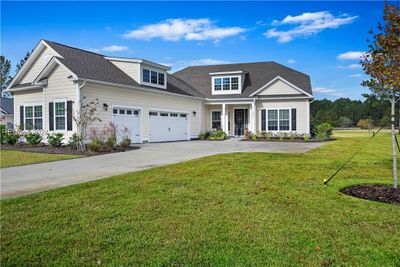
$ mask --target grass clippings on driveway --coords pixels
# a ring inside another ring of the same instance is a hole
[[[1,163],[0,166],[2,168],[12,167],[24,165],[38,163],[70,159],[81,157],[80,155],[55,154],[36,153],[30,152],[25,152],[9,150],[1,150],[0,155],[1,155],[0,160]]]
[[[391,183],[390,135],[375,137],[327,187],[323,187],[323,180],[331,174],[365,141],[367,137],[341,138],[302,155],[255,153],[242,153],[218,155],[134,173],[130,173],[106,179],[5,200],[1,202],[1,266],[43,265],[64,266],[96,266],[100,265],[127,266],[168,266],[172,265],[197,266],[344,266],[399,266],[400,220],[400,207],[356,198],[340,193],[339,189],[353,184],[370,183]]]

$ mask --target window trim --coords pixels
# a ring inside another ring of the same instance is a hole
[[[54,131],[57,132],[66,132],[67,130],[67,112],[68,114],[67,105],[67,99],[54,99],[53,102],[53,113]],[[64,129],[57,129],[56,120],[57,117],[61,117],[61,115],[56,115],[56,103],[64,103],[64,111],[65,109],[64,116],[65,120],[64,121]]]
[[[29,131],[37,131],[44,130],[44,107],[43,103],[36,102],[38,103],[28,103],[23,105],[23,111],[24,115],[23,122],[24,130]],[[27,120],[26,113],[26,108],[28,107],[32,107],[32,117],[29,117],[29,119],[32,119],[32,129],[30,130],[26,129],[26,118]],[[35,106],[41,106],[42,108],[42,115],[41,117],[35,117]],[[42,125],[41,129],[35,129],[35,119],[39,119],[40,118],[42,119]]]
[[[220,127],[222,130],[222,109],[214,109],[210,110],[210,129],[214,129],[213,126],[213,112],[220,112],[221,116],[220,114],[220,121],[221,127]]]
[[[153,87],[161,88],[166,89],[167,81],[167,73],[163,71],[149,67],[145,66],[141,66],[140,77],[141,84]],[[144,78],[144,72],[147,71],[149,72],[149,81],[145,81]],[[156,73],[156,81],[154,84],[152,81],[152,73]],[[160,80],[160,75],[164,76],[163,77],[163,84],[160,84],[161,78]]]
[[[262,110],[265,110],[266,112],[266,123],[265,127],[266,131],[271,132],[292,132],[292,117],[291,110],[294,108],[285,107],[281,107],[283,108],[261,108],[259,112],[260,120],[260,130],[262,125],[261,114]],[[280,110],[288,110],[289,112],[289,130],[280,130]],[[277,112],[277,129],[279,130],[268,130],[268,121],[269,123],[268,116],[268,111],[270,110],[276,110]]]
[[[241,94],[242,88],[242,76],[240,75],[224,75],[220,76],[212,76],[211,78],[212,94],[214,95],[233,94]],[[236,89],[232,89],[232,78],[237,78],[238,80],[238,88]],[[224,89],[224,78],[229,78],[229,89]],[[215,87],[216,83],[215,82],[216,79],[221,79],[220,87],[221,88],[216,90]]]

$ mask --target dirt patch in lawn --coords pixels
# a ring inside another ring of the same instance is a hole
[[[1,150],[11,150],[25,152],[45,153],[48,154],[58,154],[81,155],[88,155],[86,156],[98,155],[128,151],[133,150],[141,148],[137,146],[132,146],[125,148],[117,147],[111,150],[103,150],[99,152],[95,153],[89,151],[85,152],[82,152],[75,149],[67,146],[57,147],[52,147],[45,144],[32,145],[24,144],[16,144],[15,146],[6,144],[1,145]]]
[[[345,188],[340,191],[343,193],[355,197],[374,201],[392,204],[400,205],[400,189],[395,189],[391,186],[387,185],[371,184],[366,184],[362,185],[357,185]]]

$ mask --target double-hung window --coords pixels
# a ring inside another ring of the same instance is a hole
[[[268,131],[277,131],[278,129],[278,110],[268,110]]]
[[[266,121],[267,127],[264,127],[269,131],[290,131],[291,129],[290,113],[290,109],[269,109],[271,110],[267,110],[267,119]],[[292,122],[292,124],[294,123],[296,122]],[[292,127],[296,127],[294,126],[292,125]]]
[[[222,80],[221,78],[215,78],[214,81],[214,89],[215,91],[219,91],[221,90],[221,86]]]
[[[54,105],[54,114],[55,126],[55,130],[66,130],[66,113],[67,115],[66,108],[66,102],[62,101],[63,102],[55,102]]]
[[[290,120],[289,109],[283,109],[279,110],[279,130],[284,131],[289,131],[290,129]]]
[[[164,85],[165,83],[165,77],[164,73],[158,73],[158,84],[160,85]]]
[[[221,128],[221,111],[212,111],[211,122],[212,129],[215,129],[220,130]]]
[[[143,69],[143,82],[145,82],[149,83],[150,81],[150,71],[146,69]]]
[[[237,77],[232,77],[231,80],[231,90],[238,90],[239,88],[239,78]]]
[[[154,71],[151,71],[151,83],[153,84],[157,84],[157,79],[158,73]]]
[[[230,90],[230,79],[228,76],[227,78],[223,78],[223,90]]]
[[[25,118],[24,120],[25,130],[42,130],[43,128],[43,118],[42,105],[32,105],[30,106],[25,106]]]

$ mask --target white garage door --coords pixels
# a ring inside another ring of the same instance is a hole
[[[153,111],[149,111],[149,142],[160,142],[171,141],[188,140],[188,118],[187,114],[183,113],[165,112]]]
[[[141,133],[141,129],[140,110],[125,108],[113,108],[113,122],[117,129],[117,142],[119,142],[126,137],[130,138],[132,143],[142,143]]]

